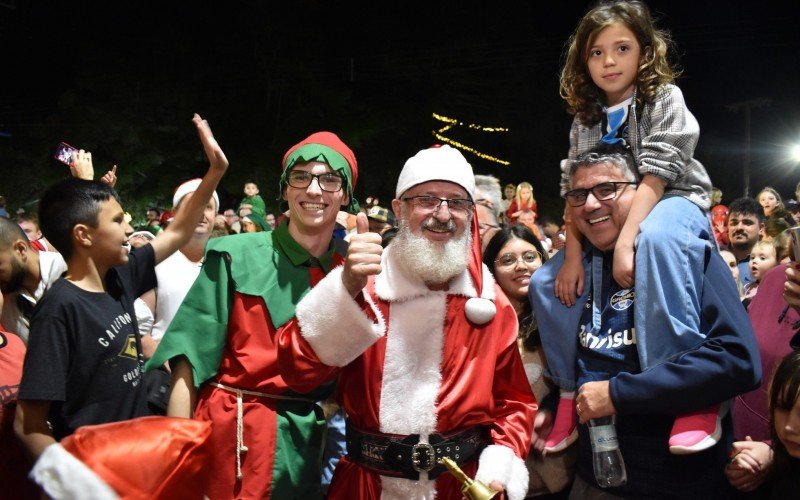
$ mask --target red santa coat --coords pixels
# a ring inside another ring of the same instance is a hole
[[[403,274],[390,245],[384,253],[382,261],[383,270],[354,301],[341,282],[341,267],[334,270],[298,304],[296,317],[279,334],[279,364],[286,383],[295,390],[304,391],[339,374],[339,400],[353,426],[367,432],[405,435],[418,433],[424,438],[433,433],[451,433],[479,425],[489,429],[490,445],[482,452],[478,463],[465,464],[464,471],[487,483],[495,479],[502,483],[510,500],[525,498],[528,480],[524,459],[529,451],[533,420],[537,406],[526,377],[516,342],[517,328],[516,313],[484,265],[484,298],[494,301],[498,314],[483,326],[471,322],[465,315],[466,302],[477,294],[467,271],[454,279],[447,292],[429,290],[422,282]],[[461,499],[460,486],[448,473],[431,482],[423,472],[419,481],[380,475],[345,458],[338,465],[327,497],[332,498]]]

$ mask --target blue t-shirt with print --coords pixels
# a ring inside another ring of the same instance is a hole
[[[633,102],[633,97],[631,97],[616,105],[604,108],[604,114],[602,120],[602,129],[604,134],[600,142],[608,144],[616,144],[627,147],[629,143],[628,139],[629,135],[628,130],[629,111]]]
[[[595,301],[594,290],[590,291],[589,298],[583,311],[578,336],[578,387],[586,382],[607,380],[621,372],[636,373],[640,371],[634,324],[634,300],[635,292],[633,288],[621,288],[613,279],[611,269],[614,254],[606,254],[603,258],[603,274],[599,300]],[[595,308],[600,312],[599,323],[594,324]]]

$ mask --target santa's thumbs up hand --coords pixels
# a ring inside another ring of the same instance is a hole
[[[344,286],[353,297],[366,286],[369,276],[376,275],[381,272],[382,239],[378,233],[370,232],[366,214],[362,213],[357,214],[356,221],[357,233],[350,236],[347,256],[345,261],[342,279]]]
[[[363,234],[369,232],[369,225],[367,216],[363,212],[359,212],[356,216],[356,226],[357,234]]]

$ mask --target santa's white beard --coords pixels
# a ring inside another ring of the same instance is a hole
[[[443,244],[429,241],[423,236],[418,236],[412,233],[408,226],[407,221],[400,219],[398,223],[398,233],[391,243],[399,257],[399,262],[407,272],[418,277],[428,284],[443,284],[463,272],[467,268],[468,258],[468,251],[471,245],[471,233],[467,228],[460,237],[454,238]]]

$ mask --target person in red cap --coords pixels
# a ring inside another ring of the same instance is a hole
[[[400,227],[392,243],[382,250],[380,234],[369,232],[366,214],[357,215],[358,234],[352,234],[345,265],[334,270],[297,305],[296,319],[280,332],[278,359],[283,377],[294,390],[302,392],[338,376],[338,401],[347,416],[347,455],[338,463],[328,493],[328,499],[354,499],[461,498],[459,481],[438,461],[448,456],[468,474],[515,500],[524,498],[529,481],[524,459],[528,455],[537,403],[530,389],[517,346],[517,313],[481,261],[480,240],[474,206],[474,179],[472,168],[458,150],[443,145],[423,150],[407,161],[399,177],[392,206]]]
[[[146,369],[155,369],[169,360],[173,376],[167,415],[213,422],[211,441],[215,451],[205,491],[208,498],[320,498],[320,475],[325,419],[318,402],[332,393],[332,384],[310,387],[298,392],[290,389],[277,369],[276,332],[294,318],[297,302],[334,267],[343,263],[344,243],[332,237],[337,215],[341,209],[357,214],[359,207],[353,195],[358,173],[357,161],[351,149],[331,132],[316,132],[288,150],[283,159],[280,192],[292,215],[270,232],[247,233],[209,240],[200,274],[184,300]]]

